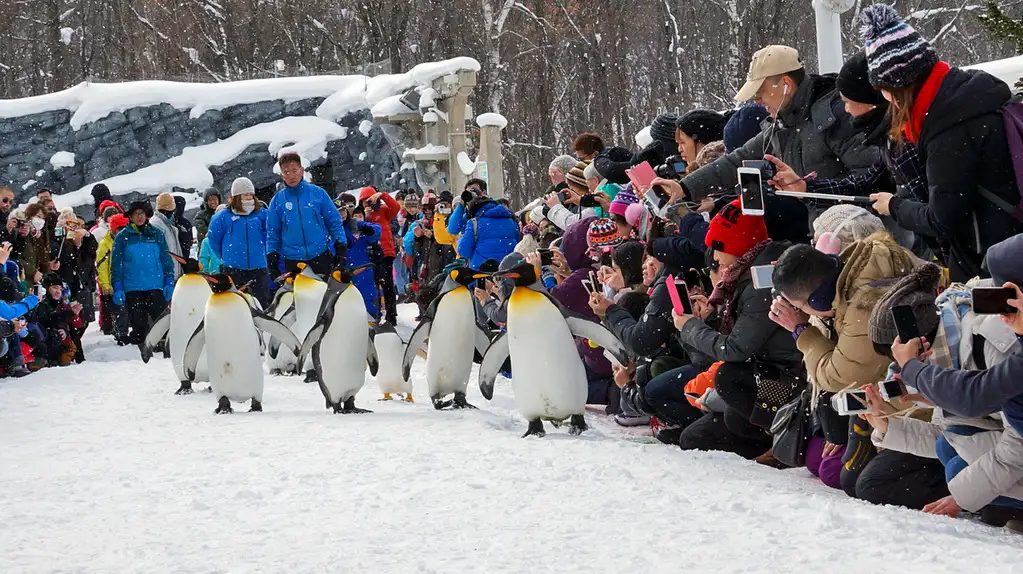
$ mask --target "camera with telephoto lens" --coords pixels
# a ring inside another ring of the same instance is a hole
[[[742,160],[742,167],[758,169],[761,173],[761,177],[765,190],[771,188],[767,182],[772,179],[773,179],[776,174],[775,166],[772,162],[765,160]]]
[[[664,164],[655,167],[654,170],[657,177],[664,179],[680,179],[684,174],[686,167],[686,162],[682,160],[681,155],[672,155],[667,158]]]

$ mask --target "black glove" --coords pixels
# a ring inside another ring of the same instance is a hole
[[[334,245],[334,262],[335,268],[342,268],[347,266],[347,245],[343,242],[336,242]]]
[[[266,254],[267,268],[269,273],[272,278],[276,278],[280,272],[279,267],[280,258],[280,254],[276,252]]]

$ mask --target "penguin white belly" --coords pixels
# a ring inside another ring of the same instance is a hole
[[[309,283],[297,287],[295,293],[295,321],[293,331],[299,341],[303,342],[317,320],[320,306],[327,289],[326,283],[301,277],[295,281],[303,280]],[[303,372],[313,369],[311,353],[303,367]]]
[[[266,364],[269,369],[279,369],[286,372],[291,371],[297,358],[286,346],[279,345],[276,358],[266,355]],[[274,318],[282,322],[285,326],[294,331],[295,319],[295,313],[293,312],[285,318],[284,315],[294,303],[294,297],[293,293],[289,291],[281,295],[278,305],[274,311]]]
[[[209,284],[202,276],[189,274],[181,277],[177,280],[171,306],[168,340],[174,370],[180,382],[187,381],[183,365],[185,349],[192,335],[203,320],[207,301],[212,294]],[[205,349],[200,356],[192,382],[204,382],[209,381],[207,362],[207,354]]]
[[[382,393],[412,393],[412,383],[404,381],[402,374],[402,364],[404,352],[404,344],[396,333],[387,332],[375,335],[374,341],[379,365],[376,377],[376,381]]]
[[[542,294],[523,288],[518,288],[509,299],[507,333],[512,369],[512,385],[517,409],[528,420],[540,419],[563,420],[572,415],[584,413],[587,394],[587,386],[585,369],[576,349],[573,336],[559,309]]]
[[[253,398],[262,403],[264,383],[258,334],[252,319],[251,309],[244,299],[233,293],[219,293],[210,297],[205,310],[205,344],[207,355],[210,382],[217,397],[224,396],[235,402],[242,402]]]
[[[438,305],[432,324],[429,337],[427,356],[427,378],[430,397],[444,396],[455,392],[465,393],[470,375],[474,356],[476,325],[472,297],[466,288],[460,287],[443,296]]]
[[[350,285],[335,303],[333,320],[320,339],[318,357],[323,384],[330,396],[330,400],[336,404],[355,396],[364,385],[366,376],[369,339],[369,330],[365,305],[361,294],[354,285]]]

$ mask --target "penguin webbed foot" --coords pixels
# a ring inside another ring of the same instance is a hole
[[[393,399],[390,393],[385,393],[384,392],[383,397],[383,398],[377,400],[381,402],[385,401],[389,401],[393,400]]]
[[[436,410],[441,410],[446,408],[452,406],[453,402],[452,400],[443,400],[439,397],[431,397],[433,405]]]
[[[174,394],[179,396],[183,395],[189,395],[194,393],[191,383],[192,382],[182,381],[179,388]]]
[[[218,406],[214,413],[215,414],[229,414],[233,413],[230,400],[226,397],[221,397],[218,401]]]
[[[203,392],[211,394],[213,393],[213,389],[212,386],[208,386]]]
[[[269,375],[272,376],[281,376],[284,374],[281,368],[274,368],[269,370]]]
[[[315,370],[309,370],[305,373],[306,375],[303,383],[311,383],[318,382],[317,374]]]
[[[477,410],[477,407],[467,402],[466,397],[464,393],[455,393],[453,401],[452,401],[454,409],[468,409]]]
[[[412,393],[406,393],[405,399],[404,400],[409,403],[415,403]]]
[[[526,438],[530,436],[544,437],[546,433],[541,419],[530,420],[528,428],[526,432],[521,438]]]
[[[588,425],[585,421],[584,415],[580,414],[572,415],[569,420],[569,434],[577,436],[581,435],[584,431],[588,429]]]
[[[261,402],[253,399],[251,401],[251,406],[249,412],[264,412],[262,407]]]
[[[342,414],[361,414],[372,413],[372,411],[367,409],[362,409],[355,406],[354,396],[345,401],[339,412]]]

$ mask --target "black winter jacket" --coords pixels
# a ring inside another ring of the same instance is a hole
[[[654,358],[667,349],[670,354],[680,357],[684,356],[681,349],[673,339],[673,335],[676,331],[673,324],[671,314],[672,306],[665,282],[670,271],[664,268],[653,283],[649,301],[643,315],[638,322],[622,307],[616,304],[609,306],[604,321],[605,325],[623,342],[629,355],[636,358]]]
[[[982,273],[981,266],[986,250],[991,246],[1023,230],[1023,226],[1010,215],[980,195],[976,189],[982,187],[1015,206],[1020,200],[1000,109],[1011,97],[1010,89],[1004,82],[984,72],[952,68],[944,79],[922,125],[917,151],[925,170],[929,193],[927,203],[912,202],[898,197],[892,199],[890,209],[895,220],[906,229],[930,228],[948,242],[945,257],[953,281],[965,281]]]

